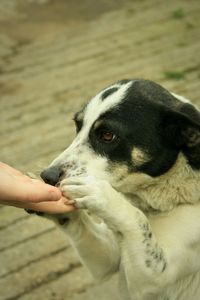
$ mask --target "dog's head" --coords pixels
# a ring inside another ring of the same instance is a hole
[[[77,136],[69,147],[51,163],[50,167],[43,172],[42,176],[45,181],[55,185],[65,177],[90,175],[110,182],[112,186],[121,192],[128,194],[136,194],[153,185],[163,178],[168,174],[173,173],[176,165],[183,172],[182,167],[193,170],[199,170],[200,166],[200,115],[197,109],[187,101],[178,96],[170,93],[159,85],[153,82],[145,80],[122,80],[103,90],[99,93],[79,112],[75,114],[74,119],[77,132]],[[156,205],[150,205],[156,208]]]

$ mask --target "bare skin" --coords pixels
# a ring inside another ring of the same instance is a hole
[[[4,163],[0,162],[0,204],[14,206],[20,208],[29,209],[46,213],[55,214],[66,213],[75,210],[74,206],[69,204],[67,198],[63,197],[60,190],[56,187],[47,184],[39,180],[31,178],[23,174],[19,171],[15,169]]]

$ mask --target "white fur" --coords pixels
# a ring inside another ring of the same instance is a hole
[[[96,278],[104,278],[119,271],[119,288],[122,300],[198,300],[200,296],[200,201],[199,172],[194,172],[189,166],[184,156],[180,154],[176,163],[170,171],[156,179],[142,173],[128,174],[127,166],[116,164],[110,165],[106,158],[96,155],[87,145],[86,141],[91,127],[101,114],[121,102],[124,94],[130,85],[126,84],[120,87],[118,91],[102,102],[99,98],[102,92],[91,101],[84,112],[84,126],[69,148],[53,161],[52,166],[62,163],[66,168],[66,177],[62,181],[60,186],[63,194],[72,199],[79,210],[68,215],[71,219],[68,225],[63,225],[63,230],[67,232],[82,261]],[[85,209],[102,220],[97,222]],[[157,208],[157,213],[153,210]]]

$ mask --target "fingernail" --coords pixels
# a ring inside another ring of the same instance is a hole
[[[76,202],[74,200],[70,200],[69,199],[68,204],[74,204]]]
[[[64,205],[69,205],[69,201],[64,201]]]
[[[71,205],[75,203],[75,201],[74,200],[66,199],[68,200],[64,201],[64,204],[67,205]]]

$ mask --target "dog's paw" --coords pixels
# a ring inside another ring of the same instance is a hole
[[[86,209],[92,210],[95,211],[102,208],[106,205],[106,199],[107,201],[106,195],[109,188],[109,186],[112,190],[112,187],[106,181],[95,179],[97,178],[90,176],[86,176],[88,177],[73,177],[66,179],[62,181],[60,187],[63,194],[65,196],[70,199],[69,203],[74,204],[77,208]]]

